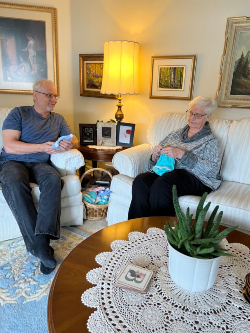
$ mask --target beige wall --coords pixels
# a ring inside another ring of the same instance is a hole
[[[59,71],[60,93],[61,97],[58,101],[55,111],[62,114],[67,120],[72,129],[74,129],[73,99],[72,94],[73,89],[72,85],[72,81],[71,36],[71,31],[70,0],[22,0],[20,1],[7,1],[10,3],[14,3],[30,5],[54,7],[57,8],[58,28],[58,42],[59,64]],[[32,95],[6,94],[0,94],[1,107],[11,107],[23,105],[32,105]],[[31,16],[32,18],[32,11]]]
[[[224,46],[227,17],[249,16],[249,0],[142,0],[71,0],[72,34],[73,85],[75,124],[76,129],[79,123],[95,123],[97,119],[106,121],[114,116],[116,109],[115,100],[99,98],[83,97],[79,96],[78,62],[79,54],[88,54],[103,53],[103,41],[126,39],[140,42],[139,68],[140,96],[124,96],[122,101],[124,105],[123,110],[125,117],[123,121],[127,122],[136,123],[135,144],[141,143],[146,140],[146,130],[151,118],[158,113],[167,111],[184,112],[188,107],[188,101],[172,100],[149,99],[151,56],[178,55],[185,55],[198,54],[194,90],[194,96],[205,95],[215,98],[218,85],[220,64]],[[250,109],[233,109],[217,108],[215,116],[220,118],[239,119],[250,116]]]
[[[249,16],[249,0],[132,0],[21,0],[8,2],[44,6],[51,6],[57,8],[58,18],[59,50],[59,68],[61,96],[56,108],[57,112],[61,112],[78,135],[79,123],[95,123],[97,119],[106,121],[114,117],[116,110],[116,101],[111,99],[84,97],[80,97],[79,80],[79,54],[90,54],[103,53],[103,42],[109,40],[133,40],[140,43],[139,68],[140,96],[123,96],[123,109],[125,116],[124,121],[136,124],[135,138],[134,143],[138,144],[146,141],[146,131],[151,118],[157,113],[171,111],[183,113],[188,107],[188,101],[172,100],[149,99],[151,56],[178,55],[185,55],[198,54],[194,90],[194,96],[205,95],[215,98],[218,85],[220,64],[224,46],[227,17]],[[0,94],[1,107],[9,107],[19,105],[29,105],[33,102],[31,95],[5,94]],[[249,109],[236,109],[218,108],[215,113],[217,118],[240,119],[250,116]]]

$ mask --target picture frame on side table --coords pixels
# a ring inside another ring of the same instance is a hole
[[[231,17],[227,19],[224,49],[221,62],[219,81],[217,95],[218,106],[224,107],[245,108],[250,108],[250,22],[249,17]]]
[[[57,95],[59,95],[58,47],[57,30],[57,8],[25,5],[0,2],[0,33],[1,37],[0,54],[0,93],[23,94],[32,94],[33,82],[40,79],[48,79],[53,82],[57,90]]]
[[[113,99],[117,97],[115,95],[101,94],[101,88],[103,76],[103,72],[104,54],[79,54],[79,59],[80,81],[80,96],[90,97],[107,98],[111,98]]]
[[[82,146],[91,145],[96,145],[97,143],[96,128],[96,124],[79,124],[80,141],[80,145]]]
[[[135,129],[135,124],[128,123],[118,122],[116,127],[117,131],[116,136],[117,137],[116,144],[118,146],[128,147],[132,147],[133,146],[133,142]]]
[[[116,123],[111,123],[97,122],[97,145],[100,146],[108,146],[112,147],[116,146]]]
[[[151,72],[150,92],[149,97],[153,99],[171,99],[190,100],[192,99],[194,84],[195,72],[197,57],[196,55],[185,55],[181,56],[153,56],[151,59]]]

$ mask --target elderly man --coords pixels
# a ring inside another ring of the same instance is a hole
[[[33,86],[33,96],[34,106],[15,107],[8,115],[3,124],[2,132],[4,148],[2,150],[0,157],[0,180],[3,194],[18,224],[28,251],[41,260],[40,271],[45,274],[50,274],[56,266],[56,261],[53,254],[54,250],[49,244],[51,239],[59,239],[60,235],[61,191],[63,185],[60,176],[56,170],[50,165],[50,155],[55,154],[61,151],[51,147],[59,137],[72,134],[72,132],[62,115],[52,112],[58,100],[56,89],[51,81],[43,79],[35,82]],[[40,196],[38,213],[33,202],[31,192],[30,181],[38,184],[40,191]],[[62,151],[64,151],[79,147],[77,138],[73,136],[72,140],[63,140],[58,144]]]

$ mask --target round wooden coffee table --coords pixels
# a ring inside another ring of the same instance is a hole
[[[147,229],[151,227],[163,228],[165,224],[166,218],[173,226],[173,221],[177,218],[167,217],[149,217],[131,220],[119,223],[105,228],[89,237],[78,245],[66,258],[61,265],[53,281],[50,291],[47,310],[48,320],[48,328],[50,333],[73,333],[79,333],[88,332],[86,325],[88,318],[95,310],[84,305],[81,301],[81,296],[86,289],[93,287],[86,279],[86,275],[91,269],[100,267],[95,261],[96,255],[102,252],[110,251],[110,245],[113,240],[128,240],[128,234],[133,231],[138,231],[146,233]],[[250,239],[249,235],[243,233],[235,230],[226,238],[230,242],[238,242],[250,247]],[[220,227],[221,230],[225,227]]]

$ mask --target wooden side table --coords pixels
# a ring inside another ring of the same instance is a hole
[[[114,149],[102,149],[101,146],[98,149],[90,148],[87,146],[82,146],[78,147],[78,149],[82,154],[85,160],[89,160],[93,162],[92,163],[93,168],[97,168],[97,162],[112,162],[113,157],[116,153],[121,151],[127,149],[127,147],[125,147]],[[84,167],[83,167],[79,169],[79,176],[81,177],[84,172]]]

